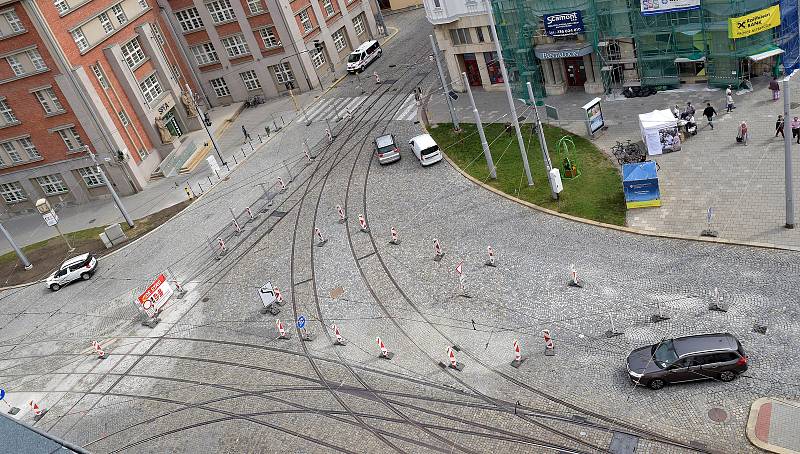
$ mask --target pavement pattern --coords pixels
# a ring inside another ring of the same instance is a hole
[[[24,408],[16,417],[32,424],[34,416],[24,404],[31,398],[50,411],[34,425],[94,452],[568,452],[633,452],[616,447],[631,440],[637,453],[758,452],[744,436],[750,402],[761,396],[796,396],[800,367],[786,359],[800,348],[796,286],[789,277],[798,275],[797,253],[646,237],[590,226],[539,213],[478,187],[445,162],[423,169],[404,144],[421,130],[414,121],[393,119],[415,87],[435,84],[420,10],[390,17],[389,22],[402,31],[370,70],[393,73],[393,81],[363,87],[369,95],[348,120],[336,124],[332,144],[325,137],[326,122],[290,123],[281,138],[264,145],[193,205],[154,232],[101,261],[96,276],[53,293],[38,285],[0,292],[0,381],[9,403]],[[750,354],[750,370],[732,383],[710,382],[672,386],[657,392],[633,386],[625,375],[624,358],[631,349],[669,337],[711,331],[735,333]],[[187,295],[169,301],[156,328],[141,326],[135,298],[163,270],[185,287]],[[258,201],[280,176],[289,186],[239,235],[232,235],[221,258],[212,236],[231,225],[229,208],[240,210]],[[394,134],[402,148],[402,161],[381,167],[372,156],[371,139],[385,130]],[[258,290],[267,280],[281,290],[284,301],[277,316],[261,314]],[[708,296],[716,286],[729,307],[726,313],[707,311]],[[329,93],[332,98],[361,96],[350,77]],[[556,356],[545,356],[541,329],[551,330]],[[511,366],[513,340],[518,340],[525,360],[518,369]],[[303,341],[294,321],[302,314],[313,340]],[[462,262],[469,298],[462,297],[455,269]],[[575,265],[584,288],[567,287],[571,263]],[[92,354],[91,340],[99,340],[109,356],[102,361]],[[489,244],[496,250],[498,267],[483,266]],[[395,356],[389,360],[379,357],[378,336]],[[444,257],[434,262],[433,239],[441,241]],[[312,144],[312,163],[302,153],[302,138]],[[611,317],[622,336],[606,339]],[[658,310],[670,319],[654,324],[647,320]],[[275,319],[285,324],[290,339],[280,338]],[[399,231],[400,245],[389,244],[391,226]],[[449,368],[448,346],[463,370]],[[752,332],[754,322],[768,327],[765,335]],[[341,224],[335,205],[341,205],[348,219]],[[360,231],[358,215],[363,213],[369,231]],[[336,325],[346,345],[334,345]],[[321,247],[315,229],[327,240]]]

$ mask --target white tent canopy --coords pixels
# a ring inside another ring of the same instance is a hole
[[[657,110],[639,115],[639,121],[643,141],[647,149],[649,155],[656,155],[661,154],[665,151],[676,151],[680,150],[680,137],[678,133],[678,121],[669,109],[664,110]]]

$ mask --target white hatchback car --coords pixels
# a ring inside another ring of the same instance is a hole
[[[97,259],[92,255],[87,253],[69,259],[64,262],[57,271],[47,278],[46,283],[47,287],[53,291],[57,291],[64,286],[78,279],[88,280],[95,272],[97,265]]]
[[[439,147],[429,134],[423,134],[412,138],[409,142],[415,155],[423,166],[427,166],[433,164],[442,160],[442,156]]]

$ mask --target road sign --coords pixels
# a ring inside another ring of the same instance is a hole
[[[211,171],[214,172],[218,172],[220,169],[220,167],[216,160],[216,158],[212,155],[206,158],[208,164]]]
[[[461,262],[457,265],[456,270],[456,271],[460,276],[463,275],[463,262]]]
[[[277,298],[274,291],[274,287],[272,286],[271,282],[266,282],[259,290],[259,296],[265,308],[266,307],[275,302]]]
[[[306,321],[305,317],[302,315],[300,315],[297,320],[297,326],[298,328],[303,329],[305,325]]]
[[[43,218],[47,225],[52,227],[56,225],[57,224],[59,219],[58,218],[57,214],[53,211],[49,211],[49,212],[43,214]]]
[[[163,307],[169,298],[173,293],[173,289],[167,281],[166,277],[162,272],[155,280],[138,298],[138,302],[142,309],[148,312],[152,311],[158,313]]]
[[[0,389],[0,400],[4,400],[5,392],[5,390],[4,389]]]

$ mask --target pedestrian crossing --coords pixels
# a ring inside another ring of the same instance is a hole
[[[337,121],[346,117],[348,112],[354,114],[359,107],[365,102],[370,95],[364,95],[355,97],[335,97],[322,100],[304,112],[308,122],[325,121]],[[413,94],[409,94],[391,119],[397,121],[412,121],[416,120],[417,112],[417,104]]]

